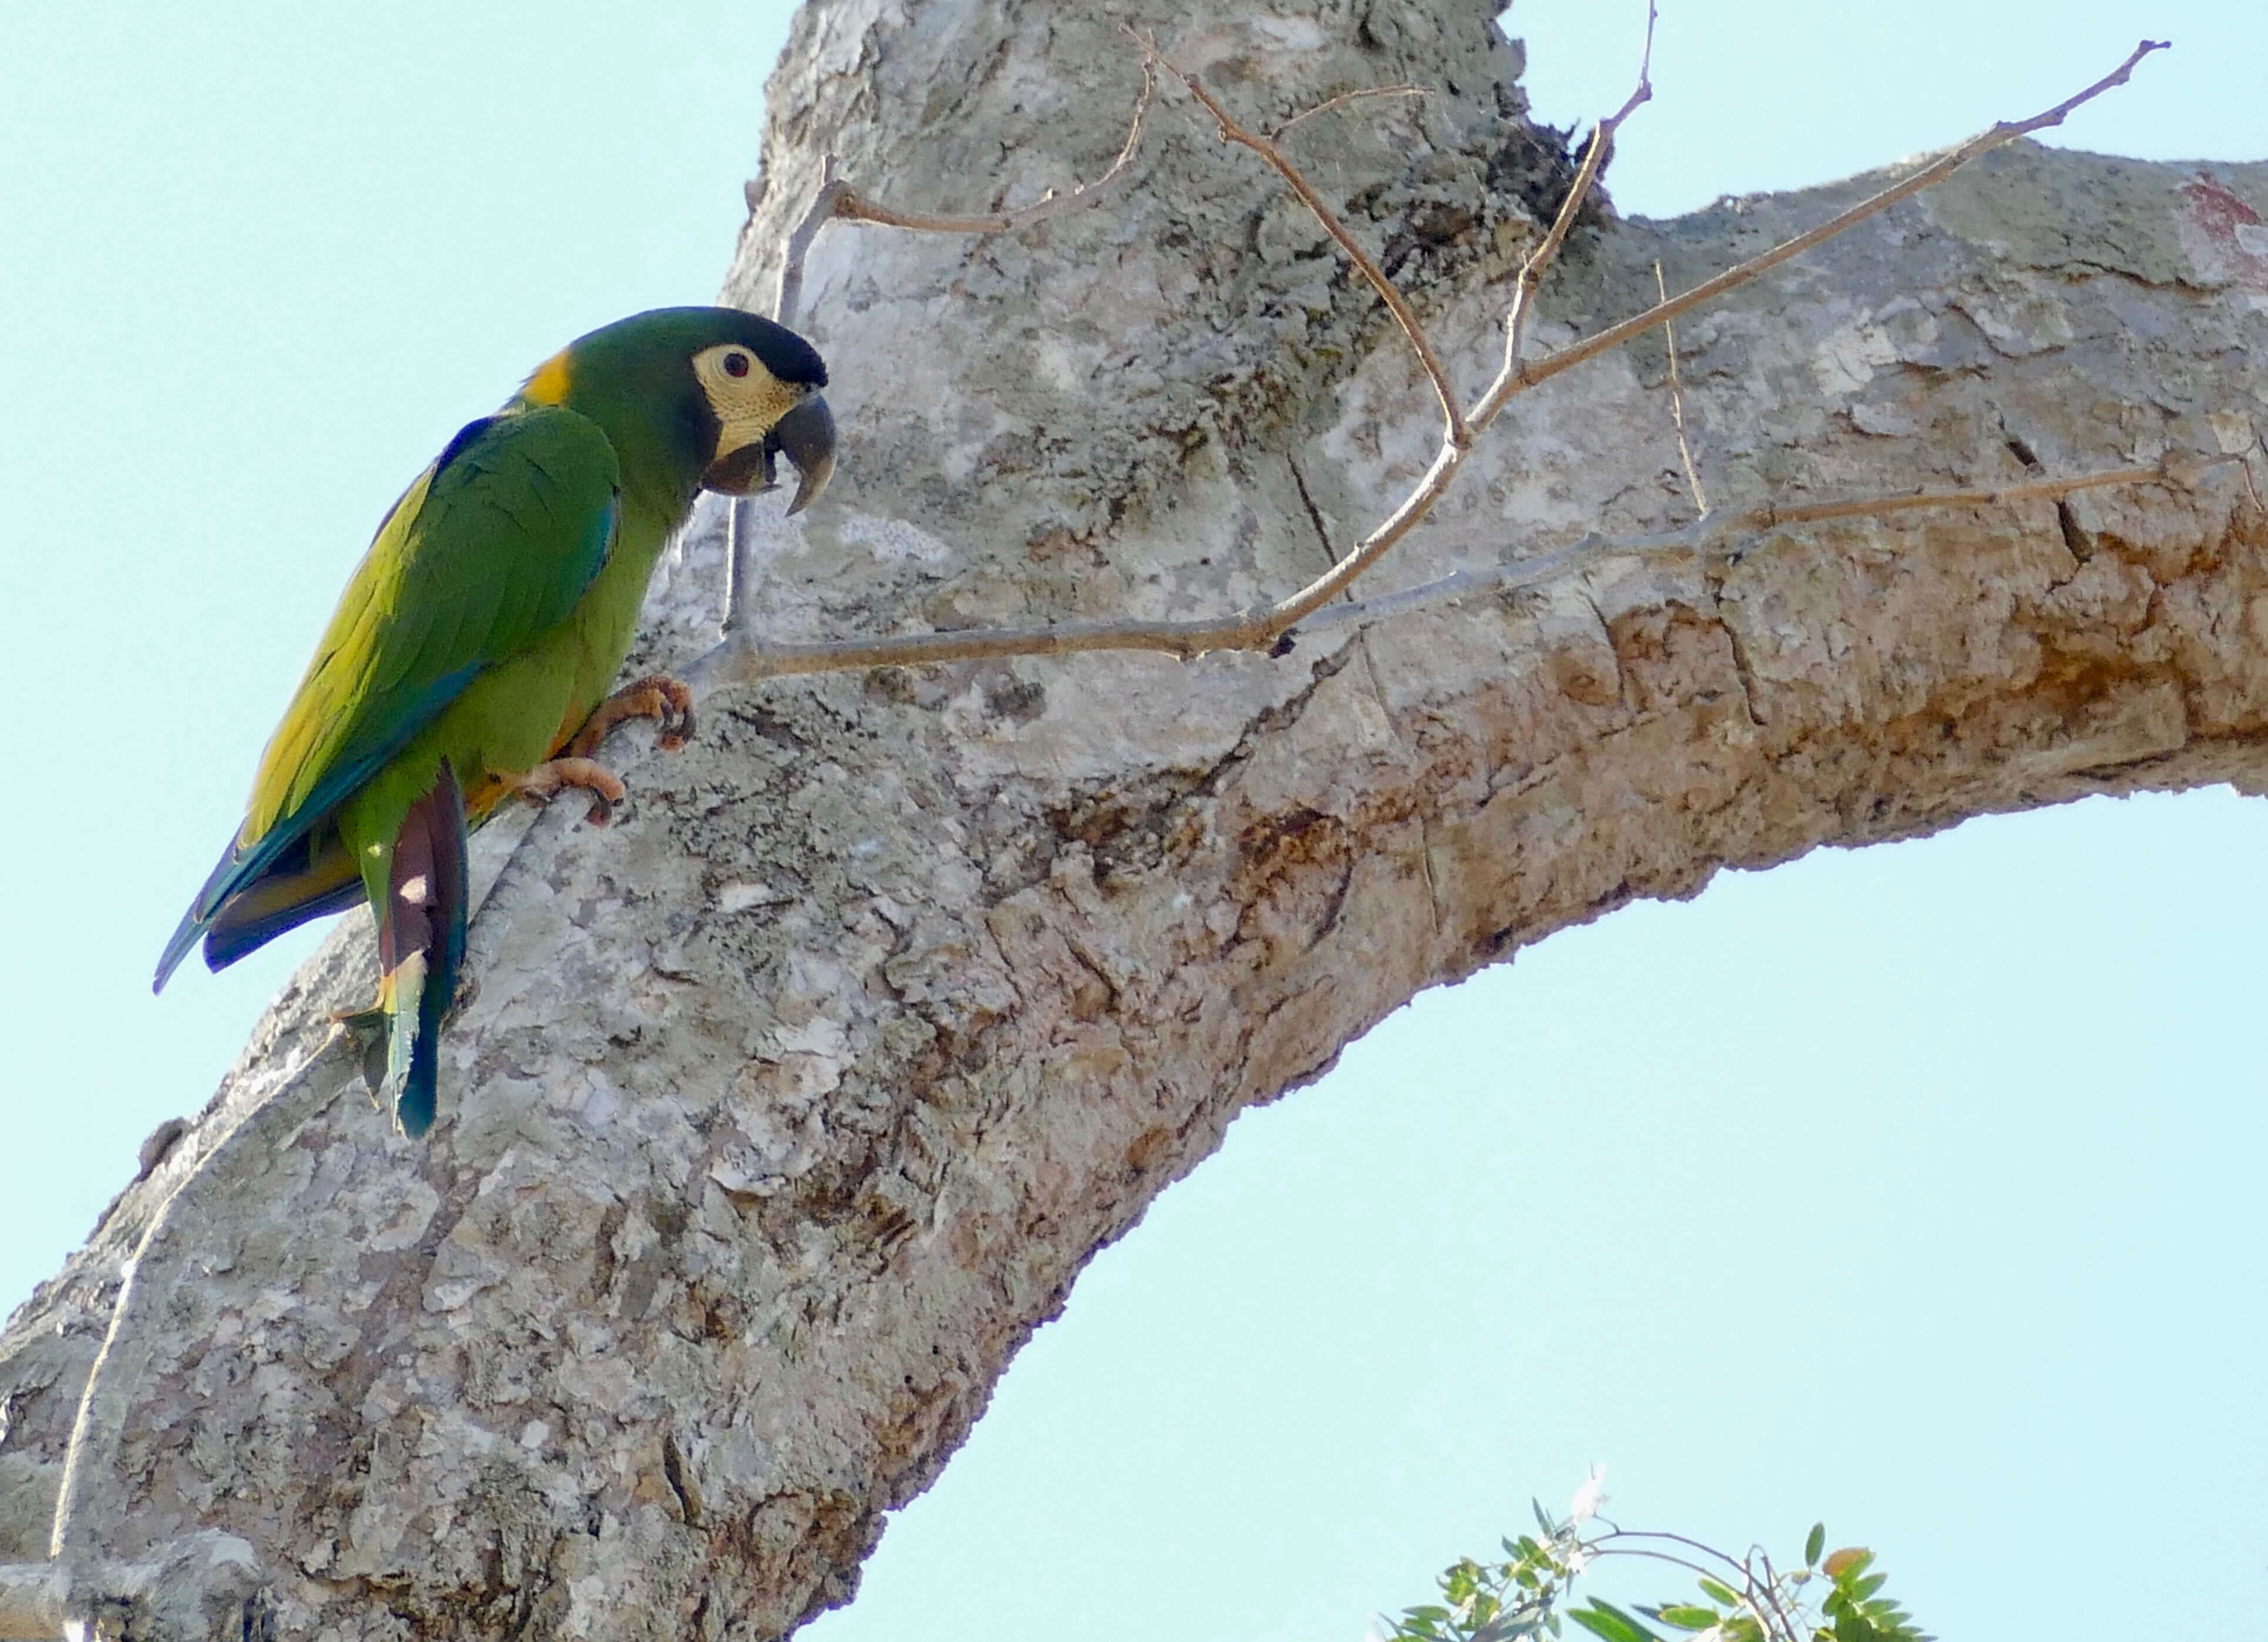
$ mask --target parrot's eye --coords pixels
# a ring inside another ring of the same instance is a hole
[[[746,377],[750,368],[750,360],[745,353],[732,351],[723,355],[722,364],[726,374],[736,379]]]

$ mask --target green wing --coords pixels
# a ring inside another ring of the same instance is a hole
[[[618,527],[619,462],[598,424],[564,408],[543,407],[501,415],[468,424],[394,506],[350,583],[309,666],[262,758],[244,826],[188,910],[158,967],[158,987],[232,896],[252,889],[279,864],[298,865],[309,831],[480,675],[567,618],[603,564]]]

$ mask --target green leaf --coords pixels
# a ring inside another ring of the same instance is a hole
[[[1698,1583],[1703,1591],[1717,1602],[1727,1608],[1738,1608],[1742,1599],[1725,1584],[1707,1576],[1699,1578]]]
[[[1600,1599],[1594,1598],[1590,1608],[1570,1610],[1569,1616],[1607,1642],[1662,1642],[1660,1638],[1624,1611]]]
[[[1847,1587],[1854,1599],[1861,1601],[1872,1596],[1886,1583],[1888,1575],[1878,1573],[1865,1579],[1851,1582]]]
[[[1656,1611],[1656,1616],[1663,1623],[1681,1630],[1690,1631],[1705,1630],[1717,1624],[1721,1616],[1716,1609],[1697,1605],[1666,1605]]]
[[[1807,1568],[1816,1565],[1823,1550],[1825,1540],[1824,1526],[1823,1522],[1814,1524],[1805,1543],[1804,1562]]]

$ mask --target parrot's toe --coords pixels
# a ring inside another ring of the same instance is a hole
[[[346,1039],[352,1059],[357,1064],[374,1107],[382,1109],[384,1103],[380,1097],[385,1081],[390,1015],[382,1005],[366,1010],[334,1012],[330,1018]]]
[[[611,821],[614,807],[626,799],[628,789],[616,775],[586,756],[570,755],[549,761],[521,776],[504,777],[505,784],[531,801],[546,802],[570,786],[591,793],[593,802],[585,818],[592,825],[605,826]]]
[[[569,743],[567,756],[586,759],[591,758],[616,724],[633,718],[649,718],[658,721],[658,745],[666,751],[680,751],[696,733],[692,691],[682,681],[661,674],[638,680],[603,701]]]

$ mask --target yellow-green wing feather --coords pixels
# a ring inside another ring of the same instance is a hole
[[[232,896],[253,888],[347,798],[481,675],[565,621],[604,564],[618,528],[620,472],[615,449],[596,423],[565,408],[537,406],[469,424],[394,505],[354,575],[261,762],[245,824],[183,919],[158,968],[158,986]]]
[[[326,778],[403,743],[482,669],[507,658],[568,615],[601,566],[615,530],[614,497],[621,478],[614,449],[594,423],[564,409],[545,408],[488,419],[468,429],[398,503],[351,582],[262,760],[242,836],[251,842],[298,815],[328,783]]]

